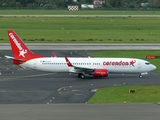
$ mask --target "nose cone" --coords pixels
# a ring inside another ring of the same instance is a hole
[[[154,70],[157,68],[156,66],[152,64],[151,70],[153,71]]]

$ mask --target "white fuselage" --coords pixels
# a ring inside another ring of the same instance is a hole
[[[68,58],[70,62],[71,62],[74,67],[71,67],[68,66],[64,57],[59,57],[55,58],[51,57],[48,57],[44,58],[38,58],[30,60],[20,65],[23,67],[26,67],[38,70],[50,72],[70,72],[79,73],[79,71],[75,71],[74,68],[75,67],[77,67],[87,69],[107,69],[109,73],[143,73],[152,71],[156,69],[156,66],[155,66],[147,61],[139,59],[131,58]]]

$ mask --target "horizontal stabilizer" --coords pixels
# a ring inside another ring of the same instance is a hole
[[[6,58],[10,59],[14,59],[14,57],[9,56],[5,55]]]
[[[23,60],[17,59],[16,58],[9,56],[5,56],[6,58],[11,59],[12,59],[13,64],[19,65],[27,61]]]

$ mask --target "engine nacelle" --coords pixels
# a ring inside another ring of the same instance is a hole
[[[96,77],[107,77],[108,75],[108,70],[104,69],[96,69],[95,71],[94,69],[93,76]]]

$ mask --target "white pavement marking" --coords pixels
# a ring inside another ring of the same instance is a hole
[[[1,81],[11,81],[17,79],[15,80],[22,78],[23,78],[24,81],[24,78],[31,78],[35,77],[46,76],[55,74],[57,73],[47,73],[45,74],[40,74],[32,75],[22,76],[18,76],[5,78],[2,80],[0,80]],[[14,72],[13,71],[13,73],[14,73]],[[38,80],[38,79],[37,78],[37,80]]]

